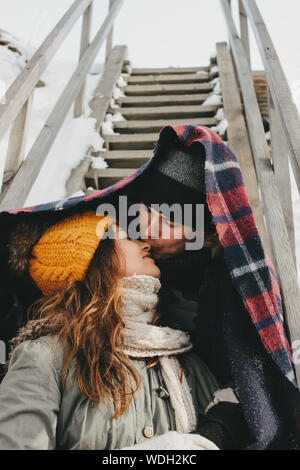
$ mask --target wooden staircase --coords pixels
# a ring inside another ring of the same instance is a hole
[[[154,68],[131,68],[127,58],[127,45],[113,46],[113,33],[114,23],[124,0],[110,0],[108,14],[91,40],[91,29],[94,0],[75,0],[5,93],[5,104],[0,104],[0,140],[10,131],[8,147],[3,169],[3,182],[0,193],[0,207],[2,211],[22,208],[69,111],[74,105],[74,118],[87,113],[85,95],[87,77],[102,45],[106,44],[104,71],[89,106],[91,118],[95,119],[95,129],[101,133],[107,114],[120,113],[125,119],[113,122],[113,134],[104,135],[104,151],[96,152],[90,147],[78,167],[74,168],[66,184],[66,198],[81,190],[88,193],[108,186],[129,175],[151,157],[160,131],[165,125],[192,124],[214,127],[237,157],[250,203],[253,210],[265,250],[273,261],[278,276],[291,343],[300,341],[300,292],[297,278],[293,216],[289,167],[290,162],[298,191],[300,191],[300,118],[286,78],[263,18],[254,0],[242,0],[238,2],[239,23],[238,28],[228,0],[220,0],[227,29],[229,44],[217,43],[217,56],[206,67]],[[82,20],[79,62],[29,151],[25,152],[35,87],[55,54],[80,17]],[[249,36],[249,24],[261,55],[264,71],[252,71]],[[117,107],[111,105],[114,88],[122,72],[126,75],[126,85],[120,87],[124,95],[116,100]],[[218,79],[221,86],[222,98],[219,105],[207,106],[204,102],[214,91]],[[94,164],[98,157],[103,157],[108,165],[106,169],[96,169]],[[219,124],[223,113],[217,111],[221,106],[228,125],[224,135]],[[300,361],[294,364],[298,382],[300,385]]]
[[[116,100],[117,108],[109,108],[108,112],[113,114],[120,113],[125,120],[113,122],[115,135],[104,135],[106,151],[93,153],[93,157],[103,157],[109,166],[105,169],[89,169],[85,176],[86,188],[92,187],[96,190],[104,188],[131,174],[137,168],[143,165],[151,156],[156,141],[162,128],[168,125],[185,124],[204,125],[209,127],[216,126],[219,121],[215,116],[220,105],[210,106],[202,105],[212,93],[214,86],[212,81],[217,75],[214,70],[211,74],[212,62],[211,66],[204,67],[160,68],[133,68],[127,80],[127,85],[122,90],[125,96]]]

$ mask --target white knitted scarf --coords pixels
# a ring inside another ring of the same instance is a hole
[[[192,345],[189,340],[189,336],[185,332],[167,327],[163,327],[150,324],[154,318],[158,301],[158,295],[161,285],[159,279],[146,275],[135,275],[128,277],[124,277],[120,311],[125,324],[124,333],[124,352],[132,357],[153,357],[158,356],[162,374],[170,397],[171,403],[175,412],[176,428],[178,432],[188,433],[196,429],[196,415],[190,389],[185,376],[181,371],[180,363],[175,356],[191,349]]]

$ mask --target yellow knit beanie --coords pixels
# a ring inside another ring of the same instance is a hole
[[[89,211],[82,214],[77,214],[67,218],[48,228],[43,234],[32,250],[32,256],[29,261],[29,271],[31,276],[44,295],[47,295],[64,284],[68,281],[79,281],[83,279],[89,265],[105,231],[115,220],[108,216],[97,216],[93,211]]]

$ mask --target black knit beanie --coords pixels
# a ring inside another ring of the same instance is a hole
[[[166,203],[169,207],[176,203],[180,204],[183,214],[184,204],[192,204],[192,227],[195,228],[196,214],[196,204],[204,204],[204,228],[205,232],[210,231],[214,228],[212,221],[212,217],[206,202],[205,179],[204,166],[205,168],[205,150],[201,143],[194,144],[189,148],[179,143],[173,143],[168,147],[159,150],[159,154],[153,163],[149,171],[141,182],[140,189],[140,198],[146,205],[161,204]],[[171,212],[167,211],[165,214],[168,218]],[[164,214],[165,210],[162,206],[161,211]]]

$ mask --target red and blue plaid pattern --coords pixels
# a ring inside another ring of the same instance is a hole
[[[207,203],[213,218],[221,243],[224,248],[224,256],[232,280],[239,293],[266,350],[272,357],[283,373],[293,384],[297,387],[292,367],[290,350],[283,324],[282,303],[277,277],[271,261],[264,251],[249,201],[246,193],[240,168],[236,157],[217,134],[205,126],[180,125],[165,128],[161,131],[159,140],[171,135],[173,140],[177,136],[178,140],[188,147],[195,142],[200,142],[205,148],[206,154],[205,178],[207,197]],[[152,159],[134,173],[108,188],[91,194],[21,209],[9,211],[9,213],[63,210],[81,203],[104,197],[119,189],[124,188],[147,170],[151,162],[156,156],[155,150]]]

